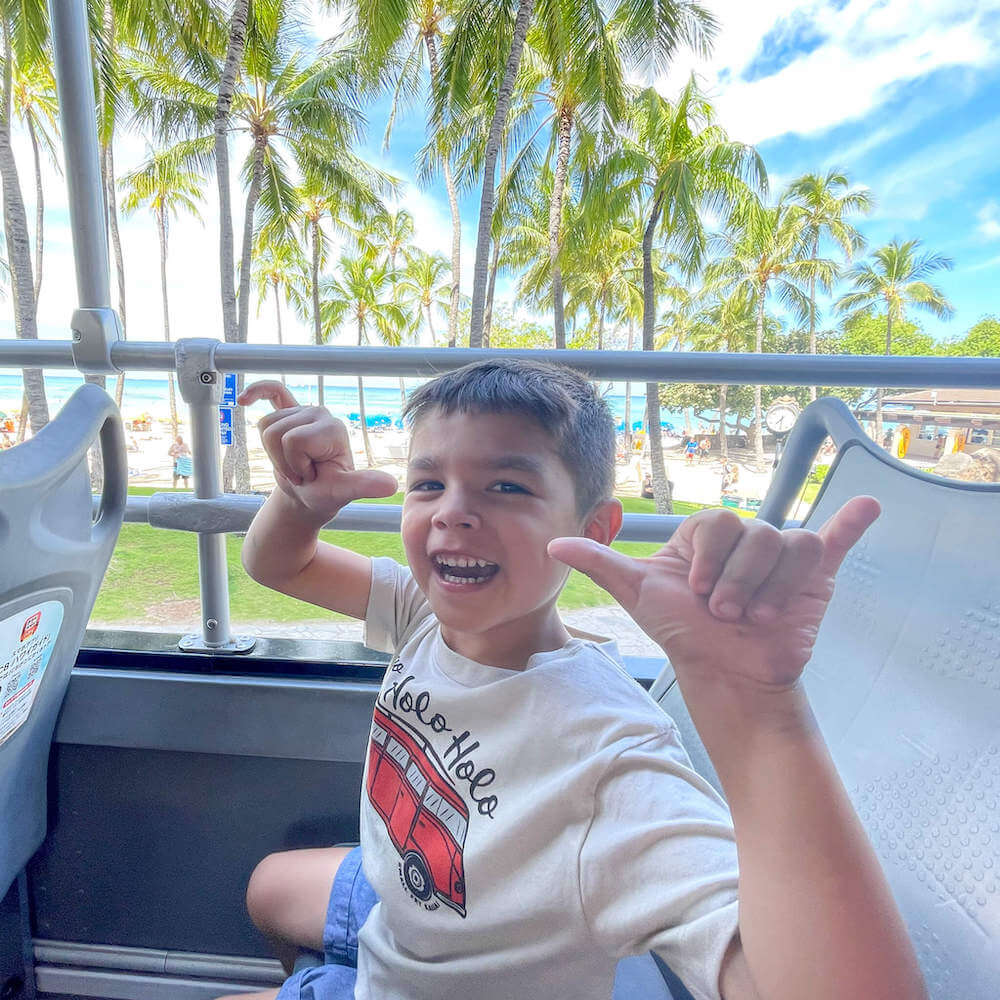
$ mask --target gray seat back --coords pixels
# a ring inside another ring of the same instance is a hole
[[[908,926],[933,1000],[995,1000],[1000,991],[1000,789],[1000,484],[966,484],[919,473],[899,463],[874,446],[859,429],[846,438],[805,524],[815,530],[847,499],[864,493],[880,500],[884,513],[845,560],[805,678],[808,695],[846,788],[876,850]],[[694,764],[707,759],[675,684],[660,702],[682,724]],[[833,411],[834,422],[845,426],[843,405]]]
[[[113,401],[99,388],[88,383],[75,392],[54,420],[26,443],[0,453],[0,829],[0,898],[44,839],[46,827],[47,762],[53,729],[79,645],[123,519],[127,490],[127,470],[121,420]],[[100,435],[105,477],[100,511],[95,522],[87,458],[89,446]]]

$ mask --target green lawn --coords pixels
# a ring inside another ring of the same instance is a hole
[[[141,524],[124,524],[94,610],[94,622],[160,624],[167,628],[172,617],[190,617],[199,597],[196,535],[154,528]],[[228,577],[233,622],[295,622],[330,615],[268,589],[252,581],[242,569],[240,555],[243,537],[227,535]],[[320,536],[336,544],[370,556],[389,556],[401,562],[405,561],[400,536],[391,533],[326,531]],[[613,603],[611,597],[585,577],[574,570],[561,595],[559,606],[567,610]],[[627,513],[655,513],[654,501],[633,497],[620,498]],[[647,555],[656,549],[655,544],[622,542],[613,547],[631,555]],[[689,514],[701,509],[702,505],[677,501],[674,506],[678,514]],[[130,495],[147,495],[163,491],[149,487],[131,488]],[[388,499],[365,502],[402,503],[402,493]]]

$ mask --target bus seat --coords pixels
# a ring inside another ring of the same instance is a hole
[[[818,400],[803,415],[822,403],[830,424],[850,433],[833,434],[840,451],[804,524],[816,529],[846,500],[861,493],[877,497],[883,514],[845,560],[805,678],[809,698],[845,786],[877,852],[908,926],[932,999],[995,1000],[1000,989],[1000,765],[1000,484],[963,483],[922,473],[900,463],[872,444],[839,401]],[[718,787],[718,782],[675,682],[664,691],[653,685],[662,706],[677,722],[694,766]],[[825,431],[812,435],[813,454],[793,454],[793,439],[781,461],[798,462],[799,486]]]
[[[0,817],[0,899],[45,837],[47,803],[47,764],[54,725],[86,625],[123,519],[127,490],[126,452],[120,417],[112,399],[96,385],[85,384],[69,399],[55,419],[27,442],[0,453]],[[87,452],[99,434],[104,466],[104,485],[98,518],[94,520]]]

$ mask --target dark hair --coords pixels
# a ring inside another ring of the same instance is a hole
[[[446,415],[456,413],[511,413],[531,416],[552,437],[555,447],[574,480],[577,512],[581,516],[588,514],[598,503],[613,496],[614,482],[615,432],[614,421],[606,402],[586,378],[568,367],[517,359],[496,358],[474,363],[444,374],[423,385],[409,397],[403,411],[404,417],[413,427],[425,412],[435,409]]]

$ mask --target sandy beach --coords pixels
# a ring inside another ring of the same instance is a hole
[[[171,487],[173,462],[167,453],[173,441],[167,422],[153,421],[149,431],[127,431],[130,485],[152,487]],[[674,499],[716,506],[720,503],[723,473],[722,461],[716,452],[705,459],[687,463],[679,443],[664,450],[668,478],[674,483]],[[405,457],[409,438],[405,432],[394,429],[379,433],[369,432],[375,467],[401,479],[405,474]],[[739,466],[739,495],[759,499],[765,494],[771,478],[770,463],[772,455],[766,455],[767,471],[755,472],[751,449],[730,448],[730,462]],[[252,488],[267,493],[275,486],[271,466],[254,425],[248,426],[248,441]],[[639,496],[641,492],[640,474],[649,471],[649,459],[644,457],[640,461],[620,462],[616,465],[616,489],[621,496]],[[351,428],[351,437],[356,468],[364,468],[367,462],[360,430]],[[179,433],[189,442],[186,426],[182,422]]]

